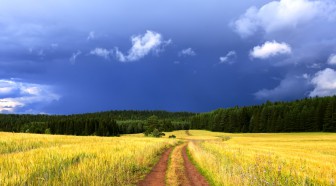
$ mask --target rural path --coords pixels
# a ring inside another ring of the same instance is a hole
[[[187,145],[185,145],[182,150],[182,154],[184,162],[185,172],[187,177],[190,183],[185,185],[196,186],[209,186],[209,185],[205,178],[200,174],[196,168],[191,162],[188,157],[186,147],[187,149]]]
[[[164,152],[159,161],[154,167],[148,175],[141,181],[136,185],[140,186],[165,186],[165,175],[168,165],[169,156],[172,150],[172,148],[170,148]]]
[[[170,149],[166,150],[161,157],[159,161],[148,175],[141,181],[136,185],[141,186],[163,186],[167,185],[186,186],[210,186],[206,180],[199,172],[189,159],[187,152],[187,148],[189,141]],[[190,135],[188,131],[185,132]]]

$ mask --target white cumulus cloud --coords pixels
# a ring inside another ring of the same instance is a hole
[[[113,51],[112,50],[108,50],[104,48],[96,48],[90,51],[91,56],[92,55],[94,55],[105,58],[105,59],[109,59],[109,56],[113,54]]]
[[[233,60],[237,57],[237,53],[234,51],[229,51],[226,55],[219,58],[220,62],[219,63],[229,64],[233,64],[235,61]]]
[[[263,44],[264,45],[259,46],[255,46],[250,52],[250,56],[254,58],[266,59],[267,58],[279,55],[290,54],[292,53],[291,48],[288,44],[283,42],[281,43],[274,41],[270,42],[268,41]]]
[[[75,63],[78,56],[81,55],[82,52],[79,50],[77,52],[73,53],[69,60],[70,60],[71,63]]]
[[[89,32],[87,39],[88,41],[91,40],[95,39],[95,33],[96,32],[93,31]]]
[[[328,64],[332,65],[336,65],[336,54],[332,54],[329,56],[328,63]]]
[[[336,71],[332,69],[328,68],[325,69],[317,72],[311,81],[311,83],[315,86],[314,90],[310,92],[310,96],[312,97],[319,96],[321,97],[326,96],[331,96],[336,94]]]
[[[179,52],[179,56],[195,56],[196,54],[196,52],[191,48],[188,48],[184,49]]]
[[[15,112],[22,113],[26,113],[27,111],[32,112],[38,113],[38,107],[45,105],[53,101],[59,100],[60,96],[53,91],[51,86],[22,82],[12,79],[0,79],[0,113],[11,113]]]
[[[236,32],[242,37],[247,37],[252,35],[260,29],[267,33],[287,28],[294,28],[300,25],[308,22],[316,18],[320,17],[328,19],[334,19],[336,8],[336,4],[334,1],[326,0],[322,1],[318,0],[282,0],[278,1],[272,1],[259,8],[255,7],[251,7],[238,19],[232,24]]]
[[[151,52],[158,52],[162,51],[165,46],[170,44],[172,40],[164,41],[162,35],[159,33],[153,31],[147,30],[145,34],[144,35],[140,35],[132,36],[131,38],[132,46],[129,50],[127,55],[118,50],[120,49],[116,48],[115,49],[115,54],[117,59],[122,62],[135,61],[136,61],[142,58],[147,55]]]

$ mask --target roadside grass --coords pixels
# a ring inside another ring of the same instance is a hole
[[[175,147],[170,155],[168,167],[166,175],[166,185],[173,186],[180,186],[185,185],[185,184],[187,181],[184,168],[184,161],[182,155],[182,150],[185,145],[186,144],[182,144],[180,145]]]

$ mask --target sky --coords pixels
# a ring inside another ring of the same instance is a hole
[[[257,0],[206,0],[172,0],[168,1],[146,0],[139,1],[125,0],[0,0],[0,113],[57,114],[70,114],[114,110],[156,110],[205,112],[220,108],[260,104],[268,101],[287,101],[309,97],[336,95],[336,2],[332,0],[279,0],[275,1]]]

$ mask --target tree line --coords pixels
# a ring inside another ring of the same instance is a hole
[[[121,134],[144,133],[149,136],[153,134],[154,130],[161,132],[166,131],[194,129],[201,129],[213,131],[230,132],[238,133],[243,132],[251,132],[251,133],[264,132],[336,132],[336,96],[333,97],[311,98],[289,102],[267,102],[261,105],[245,107],[236,107],[224,109],[220,109],[207,113],[174,112],[158,111],[113,111],[92,113],[71,115],[38,115],[0,114],[0,131],[15,132],[45,133],[56,134],[79,135],[116,136]]]
[[[218,109],[209,113],[198,114],[191,117],[191,129],[204,129],[213,131],[230,132],[238,133],[245,132],[255,133],[266,132],[336,132],[336,96],[332,97],[325,97],[321,98],[317,97],[289,102],[267,102],[261,105],[245,107],[237,107],[226,109]]]
[[[13,114],[9,115],[0,115],[0,131],[15,132],[37,133],[42,134],[44,133],[49,134],[82,135],[85,136],[89,135],[106,136],[118,136],[120,133],[119,128],[115,120],[108,118],[96,118],[92,117],[72,116],[59,116],[37,115],[19,115]]]
[[[110,111],[106,112],[102,112],[71,115],[31,115],[25,114],[21,115],[17,114],[0,114],[0,131],[13,132],[20,132],[57,134],[74,135],[81,135],[88,136],[86,135],[109,136],[116,136],[123,134],[141,133],[146,131],[148,127],[147,123],[147,119],[153,116],[157,117],[158,128],[163,131],[182,130],[190,127],[189,119],[192,113],[182,112],[151,111]]]

